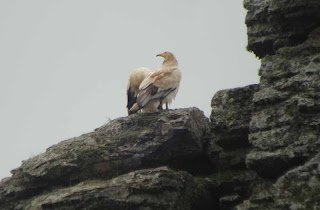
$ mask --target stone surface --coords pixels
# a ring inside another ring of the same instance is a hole
[[[282,209],[307,209],[313,210],[320,209],[320,153],[305,164],[287,172],[286,174],[277,179],[277,180],[273,185],[256,186],[254,192],[249,200],[236,207],[239,209]]]
[[[252,171],[244,169],[241,170],[237,169],[230,170],[222,169],[212,174],[201,177],[195,177],[196,183],[201,187],[205,188],[207,192],[211,193],[211,198],[214,205],[217,209],[223,210],[227,210],[231,209],[236,205],[249,198],[251,194],[254,187],[260,180],[256,173]]]
[[[226,196],[222,198],[220,198],[220,209],[226,210],[228,209],[232,209],[236,204],[240,203],[241,199],[238,195],[229,195],[231,196]]]
[[[320,152],[316,157],[312,159],[302,166],[300,166],[288,172],[283,176],[279,178],[273,186],[272,192],[274,192],[273,196],[275,201],[274,206],[291,209],[320,209]]]
[[[23,162],[21,166],[13,171],[13,177],[2,180],[0,186],[0,205],[12,201],[30,197],[55,188],[72,185],[88,179],[102,179],[106,180],[111,178],[137,169],[154,167],[166,165],[171,167],[199,173],[206,171],[211,170],[210,163],[205,154],[209,133],[209,128],[208,119],[204,116],[202,112],[195,108],[172,110],[164,112],[144,113],[134,115],[127,117],[114,120],[90,133],[71,139],[62,142],[47,149],[46,152],[28,160]]]
[[[310,32],[317,27],[320,26],[320,1],[316,0],[307,0],[303,1],[299,0],[244,0],[244,6],[248,11],[246,18],[246,24],[248,28],[248,50],[254,52],[257,56],[261,58],[267,55],[274,55],[277,49],[288,46],[294,46],[299,44],[306,40]]]
[[[297,46],[282,48],[275,55],[263,57],[260,71],[261,77],[260,90],[254,94],[253,100],[255,109],[250,124],[250,131],[249,140],[253,147],[253,149],[247,157],[246,161],[249,168],[257,171],[261,176],[265,177],[274,178],[281,175],[286,171],[293,167],[298,166],[314,156],[320,148],[320,132],[319,127],[320,111],[320,61],[320,39],[318,35],[320,28],[310,34],[308,39],[303,43]]]
[[[213,209],[210,199],[206,194],[203,194],[204,190],[198,188],[191,175],[185,172],[179,172],[173,171],[165,167],[141,170],[128,173],[107,181],[99,180],[92,180],[83,182],[73,186],[52,191],[25,201],[19,205],[24,205],[23,209],[36,210],[36,209],[51,210],[98,209],[123,210],[146,209],[190,210],[195,208],[202,209]],[[8,204],[1,208],[3,210],[15,208],[20,209],[12,204]]]
[[[219,146],[223,149],[219,154],[219,158],[222,167],[226,168],[241,167],[245,167],[245,159],[250,147],[248,139],[250,121],[252,116],[252,112],[254,107],[252,102],[254,94],[258,91],[259,87],[257,84],[244,87],[218,91],[214,96],[211,103],[212,111],[210,116],[212,133],[215,144]]]
[[[245,7],[249,10],[246,21],[248,26],[249,49],[262,58],[261,62],[259,91],[254,94],[253,101],[254,108],[250,124],[249,141],[252,145],[252,149],[247,156],[246,161],[248,168],[258,173],[260,179],[254,185],[250,198],[237,205],[235,209],[280,209],[319,209],[319,161],[320,139],[320,48],[320,1],[256,0],[249,0],[245,2]]]

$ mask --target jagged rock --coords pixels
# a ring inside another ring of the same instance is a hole
[[[248,199],[251,194],[253,187],[260,181],[255,172],[248,170],[244,169],[238,170],[240,169],[235,169],[229,170],[223,169],[225,170],[220,170],[212,174],[202,177],[195,177],[196,183],[205,188],[207,192],[211,193],[211,197],[212,201],[217,208],[221,210],[228,210],[233,208],[237,204],[246,199]]]
[[[320,51],[320,1],[311,1],[284,0],[279,1],[271,0],[246,0],[245,5],[248,10],[247,20],[249,41],[248,49],[253,51],[262,58],[260,72],[261,77],[259,90],[255,94],[253,98],[254,110],[251,118],[249,140],[253,148],[247,156],[246,162],[247,166],[263,178],[253,186],[251,197],[235,208],[239,210],[250,209],[319,209],[319,167],[320,133]]]
[[[307,209],[313,210],[320,209],[320,153],[305,164],[294,169],[288,172],[283,176],[278,179],[273,185],[266,185],[262,187],[260,186],[256,187],[256,193],[247,201],[236,207],[240,210],[247,209]]]
[[[244,87],[219,91],[214,96],[211,103],[212,111],[210,118],[212,131],[214,142],[223,149],[219,154],[219,158],[222,167],[228,168],[235,167],[245,167],[245,158],[250,148],[248,138],[250,121],[252,116],[253,106],[252,100],[253,100],[254,93],[258,91],[259,87],[257,84]]]
[[[240,197],[237,195],[229,195],[231,196],[226,196],[222,198],[220,198],[220,209],[223,210],[229,210],[233,209],[234,206],[242,201]]]
[[[254,94],[258,91],[259,87],[257,84],[244,87],[219,91],[214,96],[211,103],[212,111],[210,118],[211,124],[212,137],[209,145],[213,145],[214,161],[216,161],[217,157],[220,164],[218,171],[206,177],[205,179],[208,191],[211,192],[213,198],[221,210],[227,210],[231,209],[237,204],[244,200],[249,198],[253,187],[257,180],[256,173],[247,169],[246,167],[245,160],[248,153],[251,149],[248,139],[249,131],[249,126],[254,107],[252,102]],[[221,147],[220,151],[217,150]]]
[[[312,159],[304,165],[299,167],[287,173],[283,176],[279,178],[273,186],[272,192],[274,192],[273,196],[275,200],[274,206],[280,207],[284,209],[320,209],[320,152],[316,157]]]
[[[2,180],[0,187],[0,206],[5,203],[30,197],[55,188],[72,185],[86,180],[99,179],[107,180],[113,177],[135,170],[145,168],[149,168],[166,165],[172,167],[190,171],[191,173],[211,170],[210,163],[205,154],[210,129],[209,128],[208,119],[204,116],[202,112],[195,108],[137,114],[114,120],[90,133],[72,139],[66,140],[48,148],[46,152],[24,162],[19,168],[15,170],[12,177]]]
[[[185,172],[179,172],[173,171],[165,167],[141,170],[128,173],[107,181],[99,180],[92,180],[83,182],[73,186],[56,190],[40,195],[23,202],[23,209],[33,210],[40,209],[44,210],[48,209],[53,210],[95,209],[125,210],[144,209],[164,209],[173,210],[210,209],[214,208],[210,200],[211,198],[206,195],[204,190],[199,188],[193,180],[192,176]],[[19,206],[16,206],[7,204],[7,206],[2,207],[3,210],[15,208],[19,210]]]
[[[260,90],[255,93],[253,100],[255,108],[250,124],[250,130],[249,141],[253,145],[253,149],[248,155],[246,160],[248,167],[256,171],[263,177],[272,178],[278,177],[291,168],[299,165],[303,163],[314,156],[320,148],[320,133],[319,129],[320,109],[320,78],[319,69],[320,63],[316,61],[320,59],[320,36],[314,36],[320,32],[320,27],[310,34],[308,39],[303,44],[296,46],[283,48],[277,51],[276,55],[266,57],[262,59]],[[304,52],[302,55],[298,52]]]
[[[274,55],[277,49],[287,46],[294,46],[299,44],[306,40],[310,32],[317,27],[320,26],[320,1],[316,0],[308,0],[304,1],[300,0],[244,0],[244,6],[248,11],[246,19],[246,24],[248,28],[248,50],[254,52],[257,56],[261,58],[267,55]]]

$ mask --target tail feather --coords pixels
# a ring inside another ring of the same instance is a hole
[[[142,108],[140,107],[139,107],[138,103],[137,103],[133,104],[134,105],[130,108],[129,112],[129,115],[133,114],[137,112]]]

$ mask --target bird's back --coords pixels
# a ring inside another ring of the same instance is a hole
[[[139,87],[141,83],[151,72],[151,70],[147,68],[143,67],[141,68],[140,68],[133,70],[129,77],[129,79],[127,87],[127,105],[128,113],[129,115],[129,111],[134,104],[135,104],[137,100],[137,96],[139,92]]]
[[[147,77],[150,72],[151,74],[151,70],[147,68],[143,67],[141,68],[140,68],[133,70],[129,77],[129,80],[128,85],[132,92],[135,92],[137,95],[139,91],[139,87],[143,80]]]

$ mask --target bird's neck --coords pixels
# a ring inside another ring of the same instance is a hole
[[[174,57],[169,57],[171,58],[167,58],[163,61],[162,68],[174,66],[178,66],[178,62],[177,61]]]

